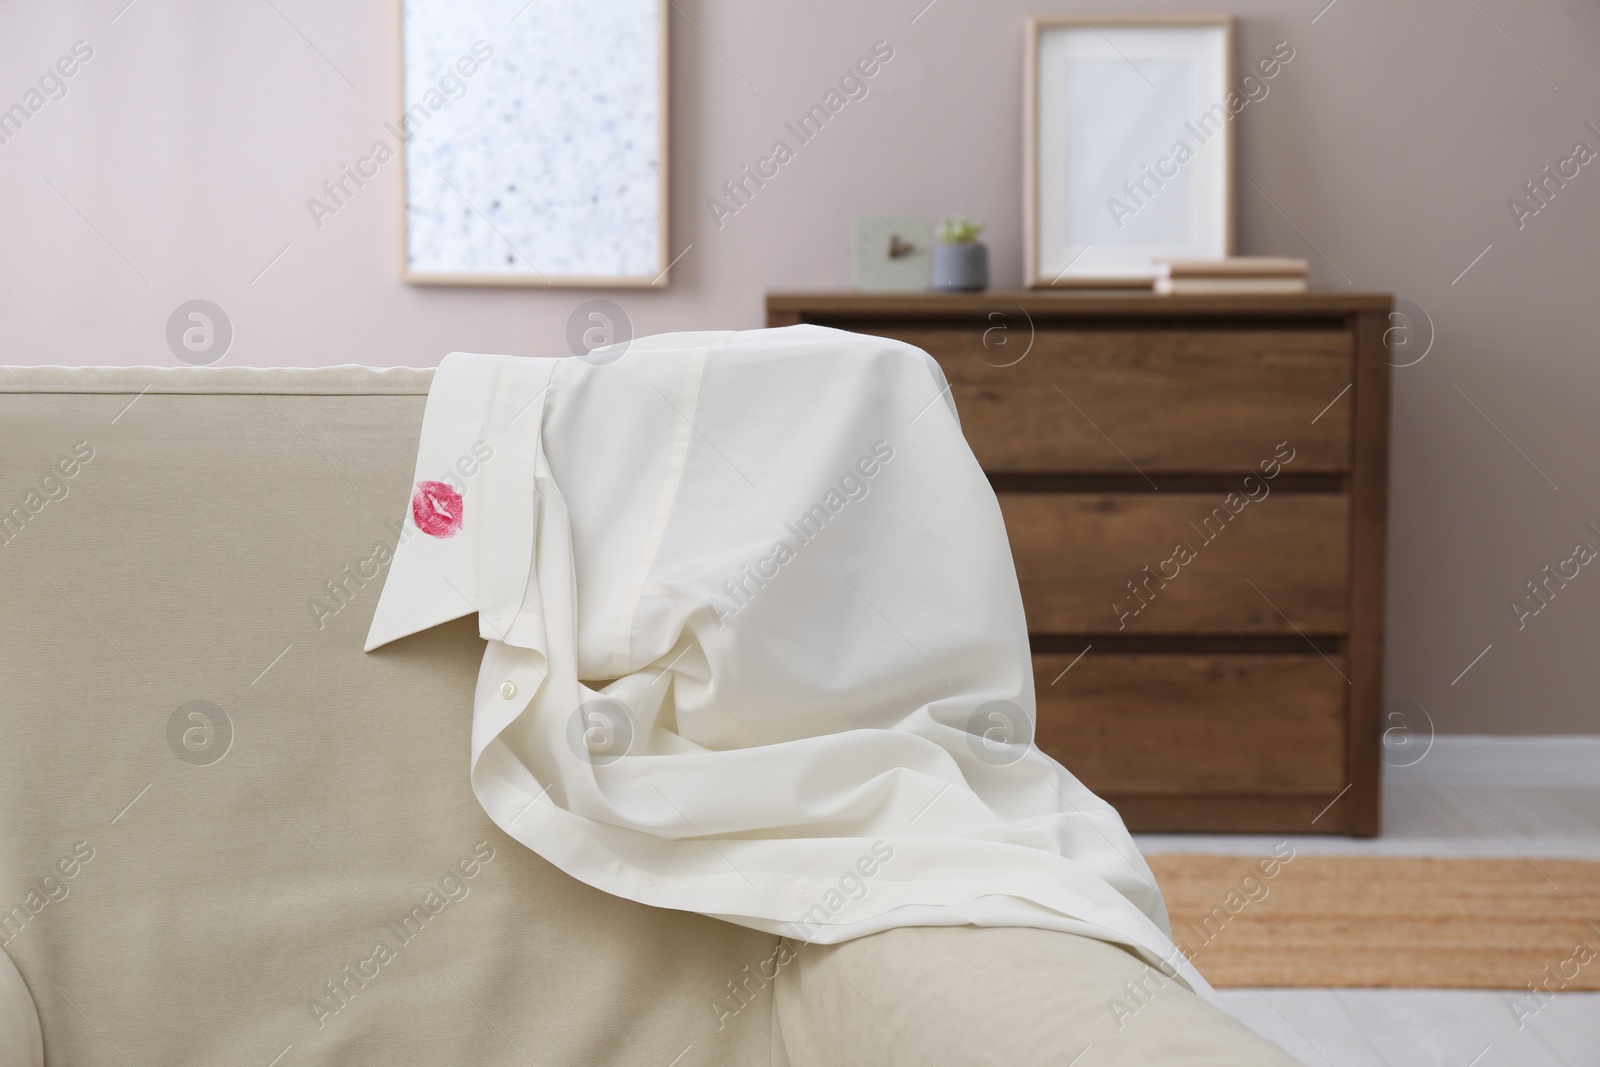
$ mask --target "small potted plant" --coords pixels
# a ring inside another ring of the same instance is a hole
[[[938,227],[937,234],[939,241],[934,250],[932,287],[937,290],[952,291],[982,291],[989,285],[987,247],[979,240],[984,224],[959,215],[946,218]]]

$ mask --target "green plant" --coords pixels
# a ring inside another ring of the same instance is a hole
[[[943,244],[971,244],[977,242],[985,225],[964,216],[958,215],[945,218],[938,227],[937,236]]]

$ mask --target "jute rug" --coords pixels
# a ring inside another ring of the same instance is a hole
[[[1215,986],[1472,988],[1526,990],[1528,983],[1547,991],[1600,990],[1600,863],[1538,859],[1441,859],[1298,854],[1284,861],[1285,846],[1259,857],[1176,854],[1148,856],[1164,894],[1178,945]]]

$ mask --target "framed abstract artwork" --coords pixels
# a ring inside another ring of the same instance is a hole
[[[1233,19],[1228,16],[1041,16],[1029,19],[1025,58],[1024,193],[1026,276],[1029,287],[1149,287],[1157,259],[1222,257],[1233,252],[1235,123],[1240,97],[1228,90],[1233,64]]]
[[[645,287],[665,285],[668,271],[667,0],[398,0],[400,35],[399,115],[386,129],[399,161],[403,192],[402,277],[411,283],[445,285]]]

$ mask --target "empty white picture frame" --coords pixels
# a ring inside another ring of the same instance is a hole
[[[1228,16],[1041,16],[1030,19],[1025,48],[1025,276],[1030,287],[1149,287],[1157,259],[1222,257],[1233,253],[1235,128],[1227,90],[1233,63],[1233,19]]]
[[[400,30],[400,115],[389,131],[400,145],[402,193],[402,277],[415,284],[594,287],[664,286],[668,267],[667,194],[667,0],[398,0]]]

